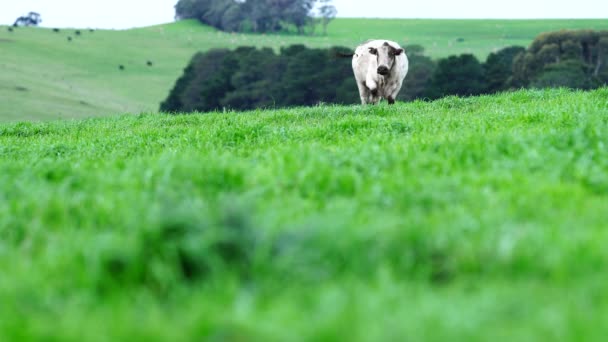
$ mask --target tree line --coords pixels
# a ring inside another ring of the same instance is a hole
[[[258,33],[269,32],[282,32],[294,30],[299,34],[303,34],[307,31],[313,33],[317,24],[321,24],[325,33],[329,21],[335,17],[337,13],[336,7],[332,5],[331,0],[243,0],[239,1],[231,0],[179,0],[175,7],[175,19],[197,19],[202,23],[229,32],[254,32]]]
[[[225,108],[240,110],[259,108],[315,105],[319,103],[351,104],[360,102],[353,75],[350,60],[338,56],[352,52],[350,48],[311,49],[299,44],[281,49],[278,54],[269,48],[239,47],[234,50],[218,49],[196,54],[186,68],[167,98],[161,105],[161,111],[174,112],[209,111]],[[470,53],[452,56],[435,61],[424,55],[424,48],[415,44],[404,47],[410,62],[410,68],[398,100],[405,101],[420,99],[431,100],[450,95],[467,96],[493,93],[518,88],[567,87],[581,89],[591,89],[608,84],[608,31],[561,31],[539,35],[527,49],[516,46],[508,47],[490,54],[483,63]]]
[[[234,50],[216,49],[196,54],[184,71],[183,76],[178,79],[175,86],[161,106],[161,111],[207,111],[225,107],[241,110],[262,107],[283,107],[297,105],[303,106],[316,104],[320,102],[331,103],[353,103],[357,97],[357,93],[353,91],[352,79],[345,76],[352,72],[349,62],[331,57],[341,53],[348,53],[350,49],[343,48],[321,49],[310,49],[301,44],[283,48],[278,55],[270,48],[239,47]]]

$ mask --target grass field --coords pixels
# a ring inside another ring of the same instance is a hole
[[[0,341],[48,340],[310,340],[468,340],[603,340],[608,332],[608,276],[604,271],[608,254],[608,87],[590,92],[525,91],[475,98],[453,98],[388,106],[325,106],[279,110],[170,116],[159,114],[124,115],[73,121],[0,124]]]
[[[81,29],[81,35],[75,36],[75,29],[63,29],[58,34],[49,29],[31,28],[20,28],[11,33],[4,27],[0,27],[0,121],[44,120],[66,118],[75,118],[156,111],[195,52],[212,48],[248,45],[277,47],[301,43],[316,47],[326,47],[337,45],[352,47],[372,37],[382,37],[406,44],[420,44],[426,47],[429,55],[436,57],[469,52],[483,59],[489,53],[504,46],[515,45],[527,46],[538,33],[569,28],[608,29],[608,20],[528,20],[518,21],[496,20],[396,20],[374,19],[337,19],[330,24],[328,36],[306,37],[290,35],[250,35],[221,33],[190,20],[165,25],[121,31],[98,30],[94,32]],[[126,69],[120,72],[118,65],[124,65]],[[148,60],[154,63],[152,67],[145,65]],[[70,43],[68,36],[74,38]]]

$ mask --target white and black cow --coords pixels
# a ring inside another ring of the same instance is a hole
[[[408,59],[403,49],[396,42],[385,40],[369,40],[356,48],[352,61],[352,65],[360,95],[362,104],[377,104],[381,98],[385,98],[389,104],[393,104],[397,95],[401,89],[403,81],[408,71]]]

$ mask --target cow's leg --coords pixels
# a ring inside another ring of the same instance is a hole
[[[374,104],[378,104],[382,98],[382,95],[380,89],[374,89],[374,91],[372,93],[371,102]]]
[[[368,102],[372,104],[376,104],[379,102],[380,98],[379,90],[376,83],[372,81],[373,82],[366,82],[366,85],[369,87],[371,84],[373,87],[374,88],[370,87],[369,90],[369,100]]]
[[[395,85],[390,94],[387,98],[388,103],[390,104],[394,104],[395,102],[395,100],[402,86],[401,82]]]
[[[369,90],[371,97],[371,101],[374,102],[378,96],[378,83],[375,82],[375,81],[368,78],[369,79],[365,80],[365,85]]]
[[[357,83],[361,101],[362,105],[366,105],[367,104],[370,102],[370,92],[369,90],[364,83]]]
[[[379,96],[379,92],[377,88],[370,91],[370,98],[369,102],[374,105],[378,103],[380,98]]]
[[[377,98],[379,94],[378,89],[376,88],[371,90],[371,94],[373,98]]]

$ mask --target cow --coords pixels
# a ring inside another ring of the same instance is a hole
[[[389,104],[394,104],[395,99],[401,88],[405,77],[408,71],[408,60],[404,51],[397,43],[387,40],[370,40],[357,47],[352,58],[352,65],[362,104],[377,104],[381,98],[385,98]]]

